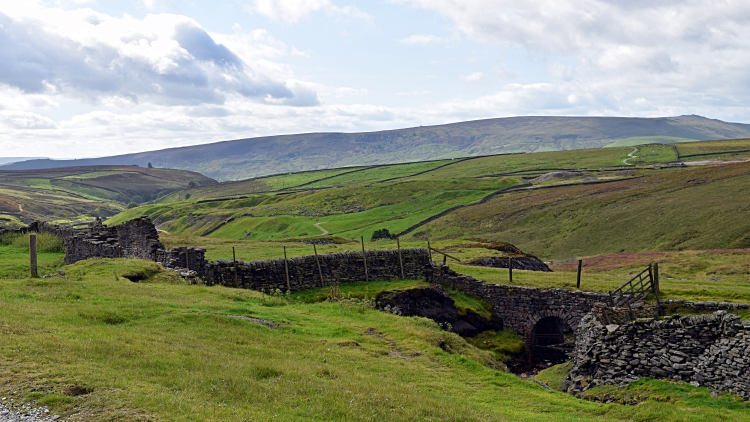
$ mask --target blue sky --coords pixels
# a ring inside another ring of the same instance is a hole
[[[106,0],[0,1],[0,156],[47,156],[57,158],[101,156],[257,136],[324,131],[366,131],[520,115],[666,116],[692,113],[734,122],[750,122],[748,91],[750,32],[750,3],[737,1],[556,0],[521,2],[506,0],[401,0],[379,1],[313,0],[234,0],[221,2],[196,0]]]

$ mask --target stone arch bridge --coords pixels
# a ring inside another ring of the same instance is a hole
[[[576,291],[561,289],[544,289],[487,283],[475,279],[469,276],[457,273],[447,267],[441,267],[434,274],[434,281],[460,290],[466,293],[483,298],[493,305],[493,311],[503,322],[504,326],[509,327],[524,337],[527,343],[535,344],[542,337],[560,331],[553,325],[560,324],[566,325],[566,329],[575,331],[584,315],[592,311],[596,302],[608,304],[611,297],[606,293]],[[546,344],[554,344],[553,340]]]

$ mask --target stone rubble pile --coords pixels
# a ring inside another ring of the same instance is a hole
[[[34,407],[28,404],[16,403],[3,397],[0,401],[0,422],[64,422],[59,415],[52,415],[46,407]]]
[[[577,340],[573,360],[573,368],[564,383],[569,393],[576,394],[598,385],[623,385],[643,377],[662,379],[684,380],[696,386],[702,385],[714,389],[729,392],[750,400],[750,321],[742,321],[740,316],[720,310],[710,314],[701,314],[685,317],[678,314],[662,318],[639,318],[632,322],[604,325],[592,314],[586,316],[580,323],[576,334]],[[699,304],[689,303],[697,308],[708,309],[721,305],[714,303]],[[746,306],[729,304],[730,308],[746,308]]]

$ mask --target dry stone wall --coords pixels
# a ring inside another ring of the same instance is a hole
[[[622,324],[603,324],[592,312],[583,319],[576,333],[577,340],[572,369],[565,382],[568,392],[575,394],[597,385],[625,384],[643,377],[684,380],[696,386],[702,385],[715,389],[730,392],[750,400],[750,332],[750,321],[742,321],[738,315],[720,309],[712,314],[702,314],[685,317],[678,314],[662,318],[641,318]],[[715,302],[708,304],[690,304],[710,308],[721,305]],[[748,305],[739,305],[745,309]]]
[[[157,249],[154,260],[166,268],[178,270],[187,275],[197,275],[204,276],[206,266],[207,262],[205,258],[205,249],[198,247],[177,247],[169,249]]]
[[[540,289],[528,287],[487,283],[475,279],[469,276],[457,273],[446,266],[441,266],[430,276],[434,281],[460,290],[466,293],[480,297],[492,304],[494,314],[502,320],[504,325],[513,329],[525,337],[527,341],[531,339],[533,328],[541,319],[548,317],[557,317],[565,321],[571,329],[575,330],[584,316],[591,312],[597,302],[609,302],[610,298],[608,294],[560,289]]]
[[[318,255],[320,271],[315,256],[302,256],[286,259],[289,273],[289,286],[287,286],[285,260],[281,259],[247,262],[240,260],[234,262],[220,259],[216,262],[206,262],[203,271],[199,274],[207,285],[220,285],[257,290],[299,291],[346,282],[360,282],[368,279],[372,281],[396,279],[401,277],[398,250],[369,250],[365,252],[368,273],[366,278],[362,252],[348,252]],[[405,278],[424,278],[425,269],[430,266],[428,250],[424,248],[400,249]]]
[[[138,258],[154,261],[192,277],[200,277],[207,285],[220,285],[258,290],[288,290],[297,291],[346,282],[357,282],[367,280],[389,280],[401,277],[401,265],[405,278],[422,278],[430,264],[428,251],[424,248],[412,248],[397,250],[370,250],[365,252],[367,270],[365,274],[365,260],[361,252],[351,252],[295,257],[286,260],[282,259],[248,262],[240,260],[235,262],[219,259],[216,263],[205,260],[205,249],[194,247],[165,248],[159,240],[157,231],[148,216],[143,216],[115,226],[105,226],[98,221],[87,228],[78,230],[67,227],[38,222],[22,229],[4,230],[0,234],[11,232],[23,233],[34,232],[45,232],[57,235],[63,239],[65,247],[65,263],[70,264],[90,258]],[[286,282],[287,267],[290,281]]]
[[[597,320],[606,325],[613,324],[623,324],[639,318],[655,318],[676,313],[691,314],[709,313],[722,310],[729,311],[746,310],[750,308],[750,305],[724,302],[717,302],[713,301],[705,302],[695,302],[673,299],[669,299],[660,303],[653,302],[645,304],[641,303],[637,303],[630,307],[611,307],[604,303],[596,303],[592,310]]]
[[[45,222],[35,221],[26,227],[16,228],[8,229],[10,228],[0,228],[0,235],[11,233],[16,234],[39,233],[46,233],[54,235],[63,239],[73,236],[78,230],[71,227],[58,225]]]
[[[114,226],[105,226],[98,222],[87,229],[74,231],[71,235],[63,236],[65,248],[65,264],[71,264],[83,260],[96,257],[111,258],[138,258],[155,261],[158,249],[165,249],[159,240],[157,232],[149,217],[145,216]]]

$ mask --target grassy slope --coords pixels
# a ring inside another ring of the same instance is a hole
[[[707,159],[747,158],[750,157],[750,139],[733,139],[729,140],[708,141],[696,143],[686,143],[676,144],[676,147],[681,157],[685,157],[683,161]]]
[[[67,278],[1,280],[0,305],[0,393],[52,406],[54,413],[84,413],[89,421],[127,421],[354,420],[537,421],[652,420],[690,421],[739,420],[750,411],[749,405],[726,397],[708,402],[689,399],[708,392],[688,386],[666,403],[648,400],[636,406],[605,405],[578,400],[489,368],[494,362],[491,354],[474,348],[455,335],[439,330],[435,323],[421,318],[404,318],[346,303],[313,303],[265,297],[253,291],[163,283],[170,278],[148,261],[97,259],[66,267]],[[115,275],[140,269],[155,274],[149,283],[132,283]],[[61,393],[72,384],[88,388],[92,392],[73,398]],[[281,325],[277,330],[232,315],[268,320]],[[450,353],[437,346],[444,341],[450,346]]]
[[[252,233],[246,239],[280,239],[286,237],[316,236],[322,233],[314,224],[319,223],[333,234],[353,238],[363,235],[369,238],[374,230],[385,227],[396,233],[430,216],[453,206],[474,203],[491,192],[517,184],[518,180],[514,178],[494,178],[484,180],[467,179],[451,180],[425,180],[395,181],[381,184],[363,185],[313,191],[291,193],[286,195],[271,194],[255,195],[250,198],[198,204],[190,201],[141,207],[124,212],[108,223],[115,224],[142,214],[150,215],[157,223],[167,222],[163,227],[169,232],[188,234],[202,234],[217,228],[210,236],[240,239],[248,232]],[[234,221],[224,223],[234,217]]]
[[[213,180],[198,174],[179,170],[159,169],[146,169],[133,166],[89,166],[39,170],[7,171],[0,173],[0,213],[11,215],[29,221],[36,219],[67,222],[99,216],[107,216],[117,214],[134,196],[151,197],[184,188],[192,181],[198,184],[212,184]]]
[[[525,251],[549,259],[565,259],[570,257],[612,253],[627,251],[741,248],[749,245],[750,220],[746,217],[748,209],[745,199],[750,190],[750,167],[743,163],[654,172],[637,179],[594,185],[563,186],[552,189],[527,190],[501,195],[484,204],[458,210],[425,226],[422,231],[429,230],[434,238],[458,236],[480,236],[513,243]]]
[[[250,232],[249,239],[278,239],[284,237],[312,236],[322,233],[312,224],[326,222],[326,229],[333,234],[352,237],[369,236],[375,229],[387,228],[392,232],[398,232],[434,214],[454,206],[474,203],[488,193],[519,183],[517,179],[498,178],[501,174],[551,171],[560,168],[583,168],[626,167],[621,161],[632,151],[631,147],[606,149],[567,151],[551,153],[519,154],[485,157],[471,159],[384,166],[355,171],[309,184],[303,187],[317,186],[324,190],[312,192],[300,192],[292,190],[286,193],[253,194],[263,179],[256,179],[182,191],[173,195],[183,199],[185,193],[191,193],[190,200],[148,206],[126,211],[111,219],[110,224],[115,224],[142,214],[149,215],[159,223],[169,223],[164,226],[167,231],[188,234],[201,234],[221,226],[212,236],[239,238]],[[198,204],[197,199],[228,196],[245,196],[249,198]],[[300,179],[293,174],[277,177],[276,184],[293,185]],[[224,226],[224,221],[251,213],[251,218],[240,218]],[[347,214],[359,207],[361,212]]]
[[[349,186],[359,184],[375,183],[386,180],[407,177],[419,173],[429,171],[441,166],[454,163],[454,160],[445,160],[441,161],[431,161],[394,165],[373,167],[359,171],[346,173],[339,176],[309,184],[304,186],[306,188],[320,188],[340,186]]]

